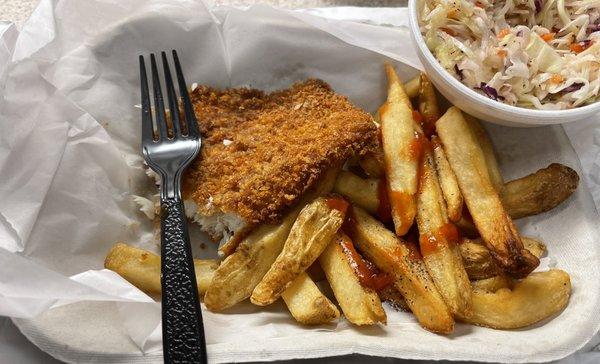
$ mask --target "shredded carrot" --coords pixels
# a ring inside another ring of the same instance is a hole
[[[570,48],[573,52],[578,54],[584,51],[590,47],[593,43],[594,42],[589,41],[587,42],[583,41],[585,42],[574,43],[570,44]]]
[[[550,80],[552,83],[557,84],[562,83],[564,81],[564,77],[559,74],[553,74]]]
[[[498,39],[502,39],[507,35],[511,32],[510,31],[509,28],[505,28],[500,31],[497,36]]]
[[[505,50],[501,49],[497,51],[497,53],[503,60],[507,55],[507,51]]]
[[[549,42],[553,40],[554,40],[555,34],[556,33],[548,33],[541,36],[541,37],[544,41]]]
[[[475,4],[475,6],[476,6],[483,9],[484,8],[485,8],[483,4],[481,2],[477,1]]]

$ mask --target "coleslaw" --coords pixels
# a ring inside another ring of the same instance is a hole
[[[600,92],[600,0],[424,0],[419,3],[420,28],[428,47],[444,68],[464,84],[489,98],[515,106],[551,110],[568,109],[592,103],[598,100]]]

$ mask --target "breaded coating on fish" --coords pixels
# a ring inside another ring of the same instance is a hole
[[[377,129],[370,115],[350,103],[346,97],[336,94],[324,81],[310,79],[293,85],[290,89],[269,93],[246,88],[218,90],[201,85],[191,92],[191,97],[202,135],[201,155],[188,169],[183,181],[183,194],[188,209],[195,213],[195,220],[214,238],[228,239],[236,231],[263,223],[276,223],[284,212],[331,167],[339,165],[351,156],[373,150],[377,142]]]

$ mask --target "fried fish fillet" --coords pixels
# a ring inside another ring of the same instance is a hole
[[[377,142],[377,129],[370,115],[350,103],[347,98],[337,94],[322,80],[309,79],[284,90],[268,93],[258,90],[245,88],[221,90],[200,86],[190,93],[202,135],[202,147],[201,154],[188,169],[183,179],[183,195],[189,215],[211,236],[224,242],[233,236],[243,235],[252,227],[262,223],[273,223],[278,221],[286,210],[329,169],[339,165],[353,155],[360,155],[373,150]]]

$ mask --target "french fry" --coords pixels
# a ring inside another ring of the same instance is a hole
[[[327,277],[327,279],[342,310],[346,318],[352,323],[356,325],[372,325],[378,323],[386,324],[386,315],[378,295],[373,289],[363,287],[355,271],[343,249],[343,244],[353,244],[345,234],[338,232],[336,236],[319,257],[319,261]]]
[[[271,266],[279,254],[299,211],[296,207],[279,225],[262,225],[241,242],[236,251],[225,259],[217,270],[205,295],[204,301],[207,308],[214,312],[222,311],[250,297],[253,290]]]
[[[565,200],[576,190],[579,178],[576,172],[564,165],[554,163],[547,167],[529,175],[506,183],[501,196],[502,203],[511,218],[517,219],[538,214],[552,209]],[[446,204],[449,218],[469,237],[475,237],[479,235],[474,224],[462,215],[464,200],[459,188],[457,179],[448,162],[438,138],[434,136],[432,140],[436,169]],[[345,196],[353,203],[373,214],[378,212],[380,201],[378,187],[381,182],[375,178],[367,179],[362,178],[350,172],[344,171],[338,177],[336,182],[335,191]]]
[[[470,279],[476,280],[486,279],[504,273],[493,258],[489,250],[480,239],[463,239],[460,245],[460,253],[463,259],[465,268]],[[525,248],[531,252],[538,259],[542,257],[546,250],[545,245],[540,241],[532,238],[522,237],[522,241]]]
[[[421,72],[420,79],[420,85],[418,99],[418,109],[422,119],[422,126],[423,130],[428,137],[435,132],[435,122],[439,119],[441,115],[437,99],[435,88],[425,74]]]
[[[391,305],[394,309],[399,310],[410,312],[410,308],[406,302],[406,301],[400,292],[394,285],[390,285],[379,291],[379,296],[381,300],[386,302]]]
[[[480,242],[467,239],[463,239],[462,243],[459,246],[460,252],[463,259],[464,266],[469,278],[473,280],[480,280],[485,279],[499,275],[503,273],[502,269],[498,265],[491,255],[489,250]]]
[[[281,295],[290,312],[296,321],[302,324],[309,325],[317,325],[329,323],[340,318],[340,313],[336,306],[325,296],[323,295],[314,282],[304,271],[297,277],[296,277],[286,290]]]
[[[353,241],[366,256],[382,270],[393,276],[395,286],[402,294],[411,310],[415,315],[420,324],[425,328],[431,331],[441,333],[451,333],[454,326],[454,321],[443,299],[429,275],[417,248],[404,242],[392,232],[388,230],[379,222],[362,209],[354,207],[353,214],[354,224],[350,236]]]
[[[418,96],[421,86],[421,79],[420,75],[405,83],[404,88],[408,97],[410,98],[414,98]]]
[[[379,180],[375,179],[364,179],[348,171],[341,171],[337,179],[334,187],[334,191],[348,198],[350,202],[362,207],[371,213],[377,212],[379,205],[379,198],[378,194],[379,184]]]
[[[525,277],[539,265],[539,260],[524,248],[516,228],[514,224],[504,209],[500,198],[490,180],[484,155],[475,135],[463,117],[459,109],[452,106],[436,123],[437,131],[452,168],[456,175],[463,196],[479,232],[494,257],[504,269],[517,278]]]
[[[312,191],[307,192],[296,207],[286,215],[279,225],[264,225],[260,226],[242,241],[234,253],[230,255],[224,260],[216,271],[212,281],[206,292],[204,300],[206,307],[210,310],[215,312],[222,311],[248,298],[256,286],[261,280],[282,250],[293,224],[303,207],[317,196],[327,193],[333,188],[339,170],[335,169],[328,172]]]
[[[416,214],[416,196],[418,180],[418,166],[424,137],[420,131],[420,127],[415,123],[411,104],[396,73],[391,65],[386,64],[386,69],[388,80],[388,97],[386,102],[380,110],[383,151],[389,198],[396,234],[400,236],[404,235],[412,225]]]
[[[504,288],[511,289],[513,288],[514,282],[510,278],[503,274],[501,274],[489,278],[478,280],[472,281],[471,283],[473,290],[475,290],[487,292],[494,293],[499,290]]]
[[[476,138],[483,153],[490,180],[492,184],[498,193],[502,192],[504,188],[504,182],[495,154],[493,145],[487,133],[478,120],[468,114],[464,114],[464,117],[469,127],[476,137]]]
[[[424,263],[439,292],[453,315],[469,316],[471,302],[471,285],[460,254],[458,244],[458,232],[456,228],[448,219],[445,203],[434,166],[433,153],[429,147],[425,147],[421,167],[421,176],[417,198],[417,223],[420,235],[419,241]]]
[[[463,197],[460,191],[457,179],[448,161],[442,146],[437,136],[432,136],[431,143],[435,160],[435,166],[446,205],[447,206],[448,216],[453,222],[459,221],[461,219],[463,207]]]
[[[384,176],[385,172],[383,157],[383,151],[380,150],[376,152],[368,153],[363,157],[359,160],[359,164],[365,173],[367,175],[372,178],[380,178]]]
[[[362,158],[359,162],[360,165],[368,176],[372,178],[380,178],[385,174],[383,159],[383,151],[380,150],[378,153],[369,153]],[[408,97],[412,99],[420,95],[421,89],[421,74],[404,84],[404,89]],[[379,108],[373,117],[376,123],[381,126],[381,108]],[[430,84],[426,87],[427,93],[434,87]],[[430,97],[431,94],[428,94],[428,100],[435,100],[435,104],[437,107],[437,100]],[[429,111],[425,113],[429,116]],[[437,118],[439,119],[439,114]],[[435,97],[435,90],[434,95]]]
[[[286,290],[295,278],[304,271],[316,260],[333,238],[343,223],[348,203],[339,198],[318,198],[303,208],[293,225],[281,252],[260,282],[254,289],[250,298],[252,303],[263,306],[271,304],[280,297],[281,293]]]
[[[220,257],[226,257],[234,253],[236,249],[239,245],[249,234],[252,230],[252,227],[247,226],[235,232],[233,236],[226,241],[219,245],[217,252]]]
[[[118,242],[111,249],[105,258],[104,267],[114,271],[145,293],[152,295],[161,295],[161,265],[160,256],[147,251]],[[200,295],[205,293],[219,264],[218,260],[206,260],[194,259],[194,264],[197,288]]]
[[[547,167],[527,176],[508,182],[505,186],[502,192],[502,200],[505,207],[512,217],[516,219],[537,214],[548,211],[558,205],[572,195],[579,183],[579,177],[575,171],[568,167],[554,162]]]
[[[539,259],[540,258],[546,253],[547,249],[545,244],[541,241],[540,240],[528,237],[522,237],[522,241],[524,245],[524,247],[528,250],[535,256]]]
[[[567,305],[571,290],[571,284],[569,275],[561,270],[554,269],[549,271],[533,273],[524,279],[516,283],[512,289],[503,288],[492,293],[481,290],[473,290],[473,313],[469,318],[460,318],[467,323],[498,329],[515,329],[525,327],[550,317],[559,312]]]

